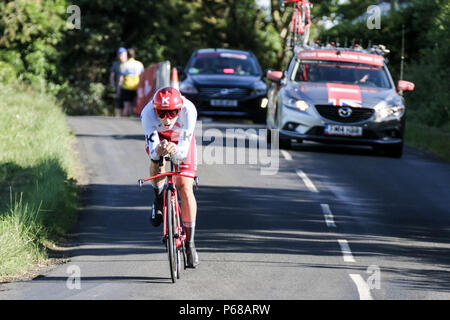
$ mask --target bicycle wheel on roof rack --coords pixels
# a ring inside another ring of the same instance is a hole
[[[301,43],[299,44],[305,47],[308,43],[310,31],[310,23],[311,25],[310,16],[310,4],[306,3],[306,4],[302,6],[302,10],[301,12],[303,24],[303,33],[300,38]]]
[[[309,38],[311,22],[310,15],[310,11],[312,6],[310,2],[306,0],[287,0],[283,3],[294,3],[291,21],[290,26],[290,38],[288,43],[291,48],[302,47],[307,46]]]

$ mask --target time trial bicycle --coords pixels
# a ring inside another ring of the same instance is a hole
[[[152,176],[145,179],[139,179],[138,183],[141,189],[144,183],[148,181],[162,177],[167,177],[167,182],[164,192],[163,223],[163,237],[162,239],[166,246],[168,254],[171,278],[173,283],[180,278],[182,270],[187,268],[187,262],[185,245],[186,235],[182,228],[181,211],[178,199],[178,195],[175,182],[176,176],[187,177],[192,178],[192,176],[180,172],[179,165],[177,171],[175,171],[175,167],[171,157],[166,156],[164,159],[170,162],[170,171]],[[198,177],[194,177],[194,181],[198,188]],[[160,169],[163,164],[163,159],[162,156],[159,165]]]

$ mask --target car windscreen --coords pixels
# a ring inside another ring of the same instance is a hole
[[[387,75],[383,67],[371,66],[359,64],[339,62],[309,61],[297,61],[290,76],[291,81],[300,82],[325,82],[330,83],[353,84],[370,87],[385,88],[391,88],[391,84]]]
[[[195,57],[188,67],[188,74],[224,74],[240,76],[260,75],[260,70],[256,62],[253,58],[243,54],[225,53],[210,53],[206,54],[200,54]]]

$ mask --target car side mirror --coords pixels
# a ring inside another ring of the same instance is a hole
[[[398,91],[413,91],[415,87],[415,84],[411,82],[403,80],[399,80],[397,86]]]
[[[268,71],[266,75],[268,80],[278,83],[280,83],[282,78],[283,78],[283,73],[280,71]]]

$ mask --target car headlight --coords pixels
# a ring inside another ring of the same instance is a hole
[[[251,93],[251,94],[256,96],[265,95],[267,91],[267,86],[263,81],[259,80],[254,84],[253,89]]]
[[[376,111],[376,121],[384,121],[392,119],[398,119],[402,117],[405,111],[405,107],[403,106],[391,106],[387,104],[387,103],[383,101],[377,105],[375,109]]]
[[[182,81],[180,85],[180,91],[184,94],[198,94],[198,91],[193,84],[189,81]]]
[[[290,97],[286,97],[285,99],[284,97],[283,104],[286,106],[293,109],[299,110],[305,112],[309,107],[308,102],[307,104],[304,100],[294,99]]]

